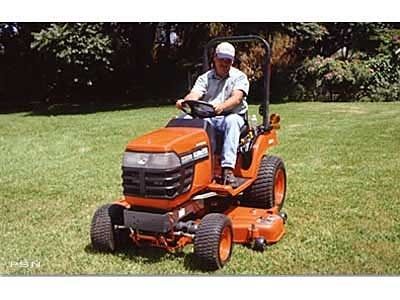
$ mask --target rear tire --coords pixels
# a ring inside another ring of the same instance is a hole
[[[229,260],[231,256],[233,247],[233,230],[231,220],[225,215],[218,213],[210,213],[203,218],[195,236],[194,243],[194,253],[199,261],[199,268],[210,271],[216,270],[222,268]]]
[[[257,179],[244,193],[241,205],[246,206],[265,209],[270,209],[276,206],[279,212],[283,206],[286,194],[286,172],[283,160],[279,157],[267,155],[263,157],[258,171]]]
[[[120,250],[128,245],[129,241],[129,231],[126,229],[115,229],[113,225],[123,225],[123,211],[126,209],[123,206],[115,204],[108,204],[102,206],[98,208],[93,217],[91,225],[90,235],[91,239],[92,247],[96,250],[104,252],[112,252]]]

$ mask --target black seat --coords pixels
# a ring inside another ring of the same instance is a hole
[[[249,130],[249,128],[248,124],[245,123],[240,129],[240,139],[244,137],[248,134]]]
[[[250,128],[248,122],[248,113],[247,111],[243,114],[240,115],[243,117],[243,118],[245,122],[243,126],[240,129],[240,139],[242,139],[244,137],[248,134]]]

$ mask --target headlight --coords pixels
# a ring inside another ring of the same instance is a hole
[[[137,168],[160,169],[174,169],[180,167],[181,165],[179,157],[174,153],[170,152],[164,153],[151,153],[129,152],[125,152],[123,158],[122,166],[127,167]]]

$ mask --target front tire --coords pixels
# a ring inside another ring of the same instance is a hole
[[[269,155],[263,157],[259,168],[256,181],[244,192],[243,199],[241,202],[242,205],[257,208],[270,209],[276,206],[279,212],[283,206],[286,194],[286,172],[284,163],[282,159],[278,157]]]
[[[123,248],[128,244],[129,238],[129,233],[127,229],[115,229],[113,225],[123,225],[123,211],[126,209],[123,206],[115,204],[108,204],[102,206],[98,208],[93,217],[91,225],[90,233],[91,241],[93,249],[104,252],[113,252],[119,250]]]
[[[222,268],[229,260],[231,256],[233,247],[233,230],[231,220],[225,215],[217,213],[209,213],[201,221],[201,223],[196,233],[194,241],[194,253],[199,260],[200,268],[210,271],[213,271]]]

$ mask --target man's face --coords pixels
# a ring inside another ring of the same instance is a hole
[[[226,77],[228,74],[233,62],[231,59],[221,58],[216,57],[218,56],[214,56],[214,64],[217,75],[221,77]]]

